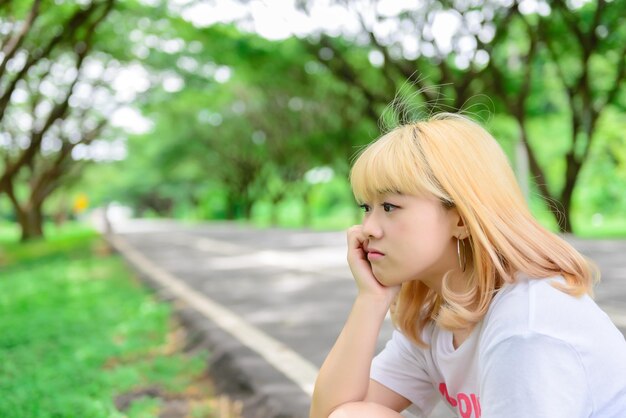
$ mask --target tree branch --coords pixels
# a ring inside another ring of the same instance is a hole
[[[17,198],[15,195],[14,188],[12,183],[9,183],[7,186],[5,191],[11,202],[18,217],[22,215],[24,211]]]
[[[48,56],[52,51],[62,40],[72,38],[78,30],[98,8],[99,4],[94,2],[86,9],[78,9],[68,21],[63,25],[63,29],[47,43],[45,47],[41,49],[36,49],[34,54],[30,56],[24,66],[15,76],[8,85],[6,89],[0,97],[0,122],[8,105],[12,94],[18,82],[24,78],[32,66],[40,60]],[[112,3],[112,0],[108,0],[108,3]]]
[[[624,46],[619,54],[620,59],[614,80],[611,85],[613,85],[611,89],[608,93],[605,101],[602,106],[609,104],[614,104],[620,90],[621,83],[626,79],[626,46]]]
[[[525,24],[530,42],[529,50],[523,59],[525,66],[525,70],[522,83],[520,87],[520,91],[518,95],[518,99],[517,108],[524,112],[524,104],[529,96],[532,82],[532,73],[533,67],[532,63],[536,54],[538,42],[538,36],[536,32],[524,16],[520,15],[522,22]]]
[[[561,12],[564,18],[565,22],[569,27],[574,34],[580,44],[582,48],[588,48],[587,39],[584,33],[578,25],[576,16],[568,7],[563,0],[554,0],[554,3]]]
[[[566,91],[569,103],[571,108],[573,109],[575,105],[574,102],[575,93],[575,89],[569,85],[568,85],[564,69],[562,67],[559,61],[559,58],[554,47],[550,41],[550,37],[546,35],[546,30],[545,23],[544,19],[540,19],[539,30],[540,33],[545,45],[554,65],[558,75]]]
[[[40,203],[57,187],[51,187],[55,182],[62,177],[69,167],[71,154],[76,145],[81,144],[88,145],[99,136],[106,124],[106,120],[101,120],[93,129],[83,134],[79,142],[72,143],[65,139],[61,149],[48,167],[42,169],[31,185],[31,199],[36,203]]]
[[[21,45],[32,26],[34,21],[38,15],[41,0],[34,0],[33,4],[20,32],[11,37],[3,47],[2,54],[3,52],[3,58],[1,63],[0,61],[0,79],[1,79],[5,71],[7,63],[11,60]]]
[[[361,13],[357,11],[357,16],[359,21],[362,28],[367,34],[370,40],[377,50],[383,54],[384,59],[383,68],[383,72],[384,78],[388,86],[391,90],[395,90],[395,83],[392,76],[389,71],[390,69],[390,63],[393,61],[389,55],[387,48],[382,46],[379,42],[372,30],[368,29],[366,25],[363,17]]]
[[[374,103],[386,103],[386,99],[363,84],[361,79],[348,63],[326,35],[322,35],[320,39],[320,45],[332,50],[336,59],[329,62],[322,61],[331,71],[334,74],[343,80],[348,84],[359,89],[367,100],[366,111],[371,120],[378,120],[378,116],[374,108]],[[319,58],[312,44],[309,44],[316,56]]]
[[[31,132],[31,142],[29,146],[14,163],[6,167],[4,172],[0,178],[0,192],[6,190],[8,184],[11,183],[13,178],[22,167],[32,163],[36,155],[40,148],[43,137],[46,132],[54,123],[58,119],[62,119],[65,115],[69,107],[69,100],[74,88],[80,77],[80,70],[85,59],[90,50],[93,36],[96,28],[104,19],[108,14],[113,6],[114,0],[107,0],[105,6],[101,15],[88,25],[84,41],[79,42],[75,45],[75,49],[77,57],[75,65],[77,72],[76,76],[70,85],[63,100],[55,105],[49,114],[44,124],[39,130],[35,129]]]

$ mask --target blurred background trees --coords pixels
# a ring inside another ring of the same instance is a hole
[[[3,159],[0,181],[0,190],[9,200],[15,216],[21,227],[23,240],[42,234],[42,208],[45,200],[64,182],[68,182],[79,174],[82,167],[72,156],[72,150],[80,144],[89,145],[102,134],[105,120],[89,96],[102,86],[103,80],[85,68],[94,64],[87,59],[93,48],[95,31],[112,10],[113,0],[97,2],[79,8],[62,5],[52,8],[40,0],[31,2],[0,2],[0,10],[3,14],[2,25],[2,52],[0,56],[0,149]]]
[[[42,219],[67,216],[79,195],[93,207],[116,201],[132,207],[138,215],[204,219],[249,219],[258,223],[296,226],[343,227],[355,221],[355,211],[346,179],[352,157],[363,146],[394,125],[438,111],[460,109],[482,122],[501,142],[528,193],[529,205],[546,225],[565,232],[626,234],[626,137],[626,24],[626,0],[601,1],[471,0],[414,2],[302,0],[292,2],[217,0],[212,1],[154,0],[15,1],[0,2],[0,154],[0,215],[21,223],[24,239],[42,234]]]

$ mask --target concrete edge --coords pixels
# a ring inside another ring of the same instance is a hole
[[[133,269],[139,279],[153,289],[160,299],[171,303],[176,317],[188,332],[188,350],[192,351],[206,349],[210,352],[208,363],[208,373],[214,381],[218,393],[227,395],[233,399],[241,401],[243,405],[242,418],[307,418],[310,404],[310,392],[307,384],[304,388],[275,367],[261,355],[237,338],[234,329],[228,329],[212,320],[186,300],[174,289],[155,277],[155,272],[140,265],[130,253],[132,249],[128,243],[119,236],[111,235],[102,235],[110,247],[124,258],[125,262]],[[182,282],[170,274],[170,277]],[[309,375],[314,370],[308,370]]]

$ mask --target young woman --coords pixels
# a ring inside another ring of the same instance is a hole
[[[419,416],[427,417],[440,399],[461,418],[575,417],[626,418],[626,343],[623,335],[590,297],[597,274],[591,263],[561,238],[539,225],[529,212],[507,160],[497,142],[477,124],[458,114],[441,114],[429,120],[399,127],[380,138],[363,151],[351,169],[352,188],[364,211],[363,223],[348,230],[348,261],[359,291],[348,320],[322,367],[316,383],[310,418],[343,417],[398,417],[406,407]],[[396,330],[384,350],[373,359],[379,330],[392,304],[392,317]]]

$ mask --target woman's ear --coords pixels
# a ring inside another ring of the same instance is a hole
[[[466,224],[464,219],[460,214],[457,208],[450,209],[450,213],[452,224],[452,235],[458,239],[464,239],[469,236],[469,232]]]

